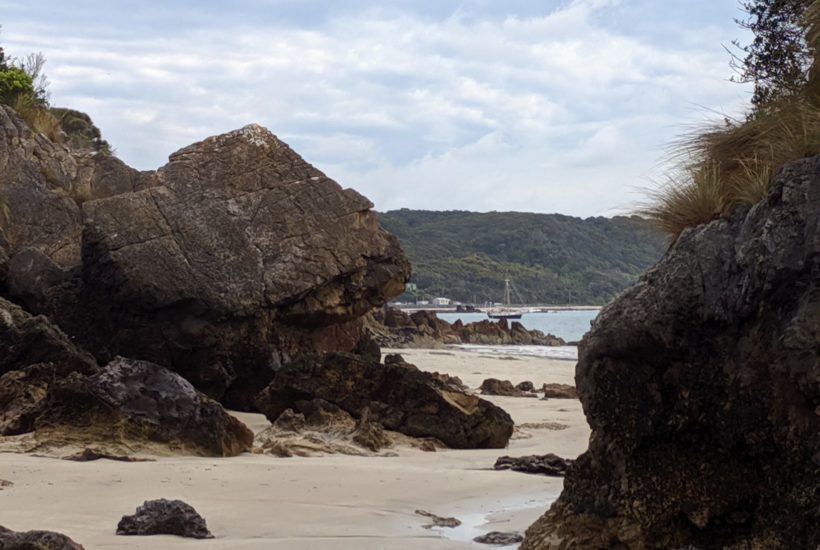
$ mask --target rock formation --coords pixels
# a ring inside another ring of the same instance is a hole
[[[536,394],[531,392],[522,390],[515,386],[508,380],[501,380],[493,378],[488,378],[483,381],[479,389],[482,395],[488,395],[514,397],[537,397]]]
[[[59,373],[53,365],[33,365],[22,370],[10,372],[0,378],[0,427],[4,436],[34,431],[32,450],[94,445],[134,451],[161,448],[174,452],[210,456],[233,456],[251,448],[254,436],[247,427],[224,411],[221,405],[194,389],[192,385],[180,376],[159,366],[146,362],[117,358],[98,372],[87,375],[75,371],[66,375]]]
[[[117,535],[145,536],[150,535],[172,535],[189,538],[202,539],[214,538],[207,526],[205,519],[190,505],[179,500],[156,499],[158,500],[145,501],[143,505],[138,507],[135,514],[128,516],[123,516],[117,526]]]
[[[0,547],[4,550],[84,550],[84,547],[78,544],[68,537],[64,535],[49,531],[42,531],[38,530],[23,532],[14,532],[0,525]]]
[[[151,361],[180,373],[202,391],[234,407],[250,409],[254,395],[268,383],[279,366],[301,351],[351,351],[361,337],[361,315],[403,291],[410,268],[395,238],[380,229],[371,203],[354,191],[339,186],[262,127],[252,125],[187,147],[171,155],[169,163],[155,172],[136,172],[108,155],[75,152],[31,132],[9,107],[0,106],[0,201],[6,206],[0,227],[0,294],[38,314],[43,314],[103,364],[118,355]]]
[[[426,373],[407,363],[400,356],[388,355],[383,364],[350,354],[334,353],[319,357],[304,357],[281,368],[272,382],[257,398],[258,408],[273,422],[288,408],[302,413],[301,403],[317,398],[335,404],[355,417],[360,417],[365,407],[369,410],[371,418],[389,430],[397,431],[413,437],[433,437],[453,448],[504,448],[513,432],[513,421],[506,412],[492,404],[473,395],[465,393],[456,384],[449,384],[441,377]]]
[[[464,324],[459,320],[451,324],[437,317],[434,312],[422,310],[409,314],[395,308],[388,308],[374,312],[366,321],[366,329],[379,345],[392,348],[427,348],[450,344],[511,345],[529,345],[560,346],[565,345],[564,339],[536,330],[528,330],[520,323],[514,320],[510,325],[504,318],[498,322],[487,320]]]
[[[581,344],[575,380],[592,432],[589,449],[569,470],[562,495],[549,512],[528,530],[521,550],[580,548],[648,549],[695,547],[702,549],[815,548],[820,544],[820,237],[820,156],[789,164],[775,177],[768,198],[753,207],[738,207],[731,216],[684,232],[660,263],[644,275],[638,283],[605,308]]]
[[[543,399],[578,399],[578,394],[576,388],[570,385],[554,383],[544,383],[541,390],[544,394]]]

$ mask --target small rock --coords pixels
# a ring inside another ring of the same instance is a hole
[[[473,538],[473,542],[484,544],[502,546],[506,546],[521,543],[524,538],[521,534],[514,532],[503,532],[493,531],[484,535]]]
[[[4,527],[0,526],[0,549],[7,550],[84,550],[84,547],[78,544],[68,537],[61,534],[49,531],[41,531],[37,530],[24,532],[14,532]]]
[[[535,388],[533,382],[529,381],[524,381],[515,386],[518,390],[519,390],[527,392],[535,392]]]
[[[461,521],[453,517],[444,517],[438,516],[428,511],[420,510],[416,510],[415,514],[431,519],[433,523],[422,526],[427,529],[435,527],[442,527],[453,528],[461,525]]]
[[[549,384],[545,383],[542,388],[542,392],[544,393],[544,399],[548,399],[552,398],[559,399],[578,399],[578,394],[576,389],[574,386],[563,384],[557,384],[553,383]]]
[[[0,480],[0,490],[2,490],[4,488],[13,486],[13,483],[9,481],[1,479]]]
[[[573,463],[573,460],[565,459],[551,453],[544,455],[533,455],[514,458],[515,457],[506,456],[499,458],[494,465],[494,469],[499,470],[511,470],[524,473],[544,475],[555,477],[561,477],[565,475],[568,467]]]
[[[180,500],[173,500],[159,499],[145,502],[142,506],[138,507],[135,514],[130,516],[123,516],[117,527],[117,535],[136,535],[140,536],[164,534],[199,539],[214,538],[207,527],[205,519],[197,513],[193,507]]]
[[[501,380],[493,378],[485,379],[479,389],[482,395],[489,395],[515,397],[538,397],[533,393],[523,391],[515,386],[508,380]]]
[[[129,462],[151,462],[155,461],[154,459],[140,458],[122,455],[115,455],[105,451],[87,448],[80,452],[69,456],[63,457],[63,460],[67,460],[79,462],[84,462],[95,461],[101,459],[105,459],[114,461]]]

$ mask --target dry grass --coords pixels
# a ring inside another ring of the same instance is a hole
[[[743,122],[726,121],[718,125],[708,126],[682,139],[675,147],[675,159],[679,166],[678,173],[666,183],[650,191],[648,202],[638,209],[638,213],[646,217],[674,241],[684,229],[702,224],[727,214],[739,204],[755,204],[767,195],[773,175],[787,162],[820,154],[820,60],[815,59],[806,89],[800,94],[770,105]],[[815,45],[815,51],[820,51],[820,1],[815,0],[808,11],[809,42]]]
[[[28,125],[31,130],[44,136],[57,143],[62,142],[62,132],[59,119],[29,96],[21,94],[16,97],[11,106],[17,113]]]

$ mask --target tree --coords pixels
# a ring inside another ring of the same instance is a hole
[[[778,99],[791,96],[799,92],[805,87],[813,57],[813,53],[806,40],[805,14],[812,0],[745,0],[741,3],[742,9],[749,15],[744,19],[735,20],[741,27],[752,32],[753,40],[749,45],[742,45],[736,40],[732,44],[740,50],[740,54],[733,54],[732,66],[738,74],[732,80],[744,83],[754,83],[752,103],[756,110],[763,109]]]

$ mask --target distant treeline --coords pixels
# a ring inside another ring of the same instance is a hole
[[[439,212],[402,209],[379,214],[383,227],[398,236],[413,266],[413,282],[418,290],[405,293],[399,300],[408,301],[442,296],[467,303],[501,302],[503,298],[504,278],[509,277],[520,296],[513,295],[513,302],[533,304],[604,304],[636,280],[639,274],[658,260],[666,248],[664,236],[636,217],[593,218],[583,219],[563,215],[501,212],[479,213],[460,211]]]

